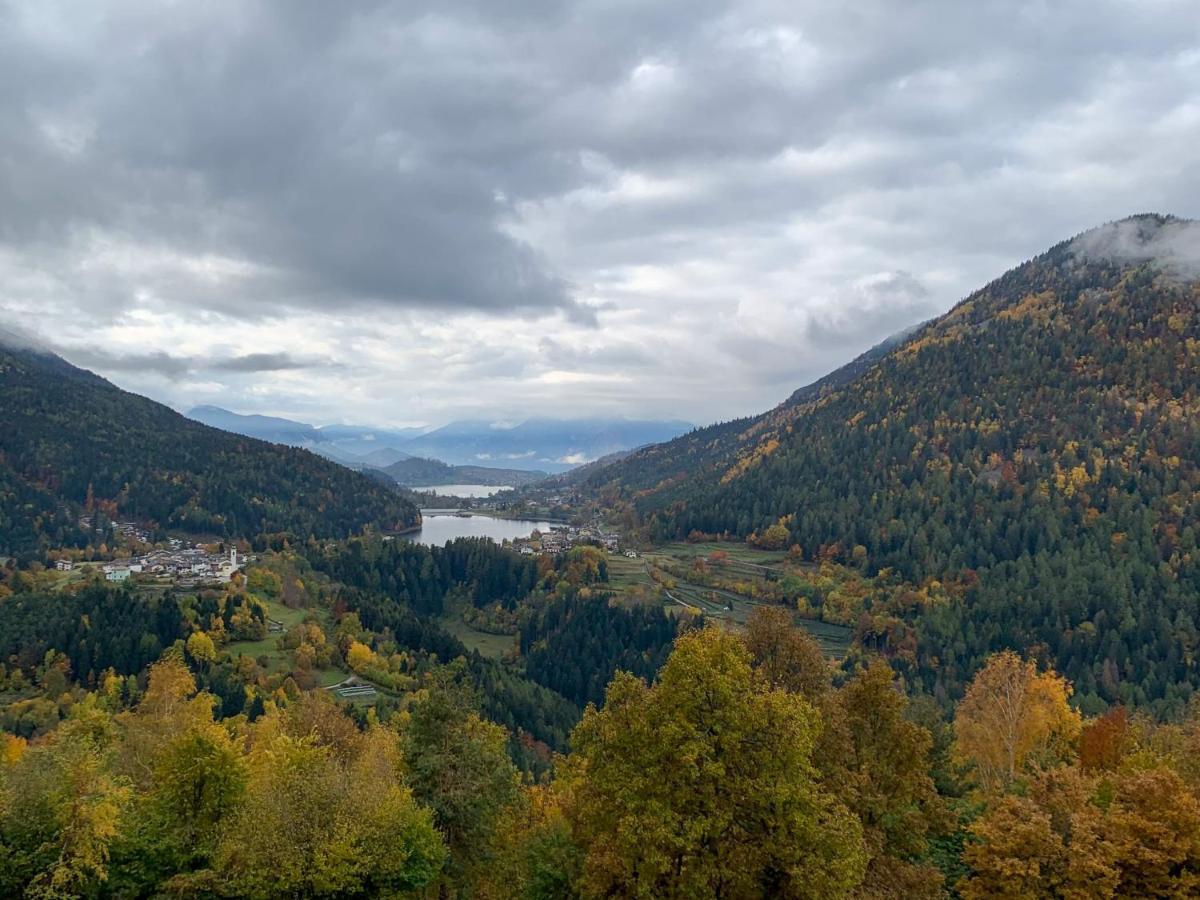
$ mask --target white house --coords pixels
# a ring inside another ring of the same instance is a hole
[[[122,582],[127,580],[130,576],[130,570],[125,568],[114,568],[107,572],[105,576],[106,580],[112,582]]]

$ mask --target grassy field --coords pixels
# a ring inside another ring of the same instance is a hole
[[[437,621],[451,634],[457,638],[471,651],[478,651],[482,656],[499,660],[514,647],[515,635],[501,635],[479,631],[473,628],[457,616],[444,616]]]
[[[82,583],[95,573],[102,575],[98,564],[93,568],[89,563],[88,565],[76,565],[71,571],[63,572],[53,569],[46,570],[37,575],[38,589],[52,591],[61,591],[69,586]]]
[[[787,555],[784,551],[763,550],[751,547],[745,543],[723,542],[704,542],[696,543],[677,542],[665,545],[656,552],[682,562],[689,562],[700,557],[706,557],[717,551],[724,552],[732,561],[761,566],[774,566],[785,560]]]
[[[646,572],[645,560],[641,557],[632,559],[622,556],[611,556],[606,559],[610,586],[616,590],[625,590],[635,585],[650,585],[651,581]]]
[[[266,656],[266,668],[271,674],[291,672],[294,667],[293,652],[278,648],[278,642],[283,634],[271,632],[264,639],[253,641],[234,641],[225,648],[234,656],[241,654],[256,659]],[[319,608],[305,609],[293,609],[273,601],[267,601],[269,618],[282,623],[285,631],[295,625],[300,624],[311,614],[316,616],[327,635],[331,636],[331,619],[328,610]],[[324,669],[315,672],[319,684],[323,685],[336,683],[346,677],[347,673],[339,669]]]
[[[320,670],[317,673],[317,683],[318,687],[328,687],[339,683],[347,678],[349,673],[335,668]]]

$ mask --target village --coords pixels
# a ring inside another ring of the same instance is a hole
[[[512,547],[523,555],[547,554],[551,555],[566,551],[581,545],[600,547],[613,554],[622,553],[618,534],[604,531],[602,526],[597,522],[588,525],[578,526],[567,525],[559,526],[552,526],[550,530],[545,532],[534,530],[528,538],[520,538],[513,540]],[[631,548],[625,548],[624,555],[634,559],[638,553]]]
[[[171,538],[166,542],[167,546],[103,562],[76,562],[66,558],[55,560],[54,567],[57,571],[96,570],[102,572],[106,581],[117,583],[124,582],[136,575],[169,579],[177,585],[186,587],[206,583],[227,583],[246,560],[240,559],[236,547],[231,547],[227,553],[213,552],[206,547],[186,542],[178,538]],[[134,522],[114,523],[114,530],[132,543],[148,544],[150,536],[146,530]]]

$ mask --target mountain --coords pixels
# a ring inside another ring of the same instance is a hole
[[[378,428],[370,426],[340,425],[326,425],[318,429],[320,440],[325,444],[336,447],[341,452],[364,458],[384,448],[402,451],[406,442],[426,432],[427,428]]]
[[[570,420],[535,418],[514,424],[472,420],[455,421],[432,431],[420,428],[384,429],[365,426],[333,425],[318,427],[284,418],[240,414],[212,406],[197,406],[187,413],[190,418],[234,433],[308,449],[348,466],[385,468],[410,456],[437,460],[450,464],[528,471],[541,475],[563,472],[606,455],[670,439],[692,428],[690,424],[677,421],[642,421],[619,419],[592,419]],[[511,484],[517,480],[510,476],[499,482],[493,473],[484,473],[487,480],[470,483]]]
[[[363,465],[374,468],[382,469],[408,459],[413,459],[410,455],[391,447],[379,447],[359,457]]]
[[[320,440],[318,430],[310,425],[284,418],[260,415],[246,415],[234,413],[216,406],[205,405],[196,407],[187,412],[187,417],[213,427],[266,441],[296,446],[315,444]]]
[[[506,469],[481,466],[453,466],[436,460],[411,457],[385,467],[382,471],[394,479],[397,484],[408,487],[420,487],[451,484],[474,484],[494,486],[518,486],[532,483],[547,477],[545,472],[518,469]]]
[[[333,425],[322,428],[281,417],[239,414],[216,406],[202,405],[188,410],[187,417],[212,427],[270,442],[308,449],[348,466],[365,466],[383,467],[409,456],[398,448],[408,440],[422,433],[424,429],[380,429],[358,426]]]
[[[668,440],[691,429],[692,425],[679,421],[644,421],[615,418],[598,418],[571,420],[532,418],[514,425],[482,421],[458,421],[411,440],[402,448],[411,455],[431,457],[457,465],[501,465],[519,469],[561,472],[615,452]]]
[[[763,415],[698,430],[598,470],[585,483],[595,491],[623,497],[629,513],[651,539],[674,539],[694,534],[748,537],[797,548],[803,557],[857,568],[881,585],[897,579],[906,586],[864,602],[858,625],[859,642],[884,648],[913,681],[938,696],[955,696],[987,653],[1004,648],[1032,649],[1074,681],[1080,704],[1096,710],[1109,703],[1148,704],[1176,713],[1200,684],[1200,363],[1200,223],[1153,215],[1133,217],[1084,233],[1013,269],[897,343],[877,348]],[[824,594],[806,600],[819,613]]]
[[[0,502],[0,553],[31,553],[47,546],[86,543],[76,521],[88,500],[110,516],[152,521],[159,526],[224,537],[252,537],[263,533],[289,532],[302,537],[348,536],[367,526],[389,529],[407,527],[418,521],[415,507],[380,484],[304,451],[235,435],[189,420],[159,403],[121,390],[103,379],[9,333],[0,333]]]

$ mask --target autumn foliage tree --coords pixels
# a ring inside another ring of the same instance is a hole
[[[895,682],[895,676],[887,664],[879,660],[855,676],[823,704],[824,724],[818,747],[818,762],[828,787],[860,818],[870,862],[859,896],[906,898],[941,897],[943,876],[927,860],[929,838],[948,827],[947,813],[930,777],[932,738],[928,730],[905,717],[908,701]]]
[[[990,657],[971,682],[955,713],[955,734],[958,753],[973,764],[981,786],[986,791],[1000,790],[1012,783],[1034,761],[1046,762],[1064,756],[1079,733],[1081,725],[1080,714],[1069,706],[1070,684],[1052,671],[1039,673],[1034,662],[1022,659],[1013,651],[1004,651]]]
[[[1200,895],[1200,801],[1174,771],[1161,766],[1145,771],[1125,771],[1110,780],[1098,780],[1070,766],[1041,774],[1032,781],[1028,794],[998,797],[971,827],[972,840],[964,854],[972,872],[959,886],[965,900],[1001,897],[1110,898],[1144,897],[1187,898]]]
[[[506,732],[502,727],[483,718],[478,711],[478,697],[464,678],[463,666],[455,666],[437,676],[414,700],[409,718],[403,727],[401,744],[407,779],[416,797],[431,809],[437,826],[446,837],[460,876],[485,852],[500,812],[515,798],[520,777],[506,750]]]
[[[823,696],[830,688],[830,667],[827,659],[814,639],[795,625],[791,612],[781,607],[761,605],[754,608],[747,621],[745,640],[755,671],[765,680],[768,687],[800,694],[813,702]]]
[[[113,716],[94,693],[74,706],[70,718],[37,745],[6,754],[0,765],[0,897],[152,896],[323,897],[391,896],[427,885],[440,875],[447,851],[429,810],[419,804],[405,783],[398,734],[377,724],[361,731],[325,694],[306,695],[286,709],[272,709],[251,725],[241,718],[215,720],[216,697],[197,691],[191,674],[178,658],[168,657],[152,668],[145,696],[136,708]]]
[[[562,772],[570,797],[567,819],[584,854],[581,888],[583,896],[726,897],[835,897],[848,895],[861,878],[865,862],[859,821],[835,798],[821,790],[811,759],[820,716],[803,697],[767,687],[753,675],[749,652],[738,637],[714,627],[680,637],[655,686],[623,673],[612,681],[603,710],[590,707],[572,737],[573,751]]]

